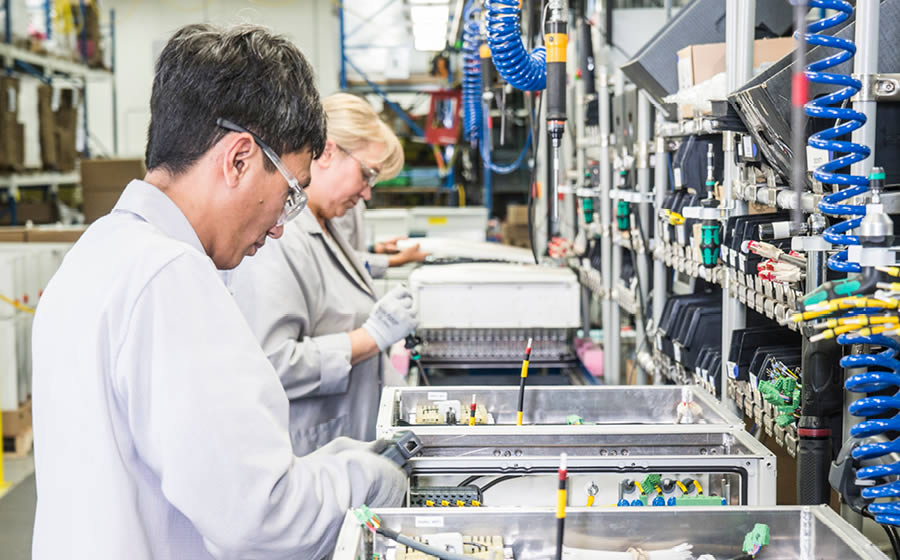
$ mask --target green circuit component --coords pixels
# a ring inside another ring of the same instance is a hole
[[[796,385],[796,381],[792,378],[787,377],[783,377],[781,390],[785,394],[791,394],[795,391]],[[799,390],[797,390],[797,396],[799,396]],[[797,397],[794,397],[796,401]]]
[[[693,496],[681,496],[675,498],[675,506],[719,506],[723,505],[723,498],[718,496],[695,495]]]
[[[573,414],[566,416],[566,425],[583,425],[583,420],[580,416]]]
[[[660,474],[650,474],[645,477],[641,483],[645,493],[649,494],[653,493],[655,488],[661,484],[662,478]]]
[[[765,401],[774,405],[778,405],[783,404],[783,400],[780,396],[780,392],[777,382],[764,381],[760,381],[758,385],[758,389],[762,397]]]
[[[777,416],[775,422],[780,427],[785,427],[795,422],[796,419],[791,412],[791,414],[781,414]]]
[[[767,524],[756,523],[752,531],[745,536],[742,551],[749,554],[756,554],[762,546],[767,546],[770,542],[770,528]]]

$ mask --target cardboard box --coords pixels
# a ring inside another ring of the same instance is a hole
[[[20,126],[18,122],[19,80],[12,77],[0,77],[0,169],[9,170],[21,170],[24,160],[24,155],[22,151],[24,138],[24,131],[20,131]],[[21,151],[23,157],[18,157]]]
[[[0,242],[26,242],[26,228],[18,226],[11,226],[9,227],[0,227]]]
[[[29,397],[17,410],[5,411],[2,412],[2,436],[9,437],[14,437],[23,433],[32,428],[32,403]]]
[[[146,173],[143,159],[135,158],[120,158],[118,159],[87,159],[82,161],[80,171],[82,188],[84,192],[90,191],[103,190],[107,191],[114,190],[121,192],[130,181],[136,179],[142,179]]]
[[[111,211],[124,189],[131,180],[143,178],[146,173],[143,160],[136,158],[128,159],[101,159],[83,160],[81,164],[81,177],[83,204],[83,210],[86,222],[91,222]]]
[[[529,233],[527,224],[511,224],[505,221],[501,226],[501,241],[505,244],[518,247],[529,248],[530,244]]]
[[[40,141],[42,165],[46,169],[57,169],[58,155],[56,127],[56,120],[52,106],[53,90],[52,86],[45,84],[38,86],[39,137]]]
[[[507,209],[506,222],[510,224],[519,225],[527,225],[528,221],[528,206],[519,204],[508,204]]]
[[[75,243],[85,231],[86,226],[68,226],[54,225],[56,226],[28,228],[25,231],[25,241],[29,242],[46,243]]]
[[[83,205],[82,210],[84,214],[86,223],[90,223],[108,214],[113,208],[122,194],[121,190],[119,191],[84,191],[83,196]]]
[[[69,88],[59,90],[59,106],[55,113],[57,145],[57,169],[63,172],[69,172],[75,170],[77,156],[76,143],[77,123],[76,90]]]
[[[679,89],[685,89],[704,82],[718,74],[726,71],[726,43],[712,43],[706,44],[692,45],[679,50],[677,54],[677,63],[678,85]],[[790,37],[771,39],[762,39],[754,41],[754,68],[758,68],[765,63],[777,61],[792,52],[794,47],[794,39]],[[681,107],[680,111],[682,118],[689,118],[693,116],[690,107]]]

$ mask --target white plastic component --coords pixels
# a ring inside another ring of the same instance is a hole
[[[435,257],[446,258],[499,259],[526,264],[534,263],[534,258],[530,250],[501,244],[483,241],[474,241],[466,239],[457,239],[438,237],[427,237],[402,240],[398,242],[398,249],[402,250],[416,244],[420,244],[420,250]]]
[[[417,302],[420,328],[577,328],[580,324],[580,289],[576,275],[569,269],[527,265],[483,263],[421,267],[410,275],[409,284]]]
[[[893,249],[880,247],[870,247],[868,248],[856,245],[852,245],[848,247],[848,261],[855,262],[865,267],[882,266],[896,266],[896,257]]]
[[[419,235],[423,234],[427,237],[433,236],[450,237],[458,239],[466,239],[474,241],[485,241],[488,221],[488,212],[486,208],[482,207],[448,208],[428,207],[417,207],[410,210],[410,218],[409,229],[410,233]]]
[[[685,218],[690,219],[713,220],[718,220],[721,216],[720,208],[716,207],[714,208],[710,208],[699,206],[694,206],[690,207],[686,207],[682,209],[682,214]]]
[[[405,209],[374,209],[365,211],[365,238],[368,243],[380,242],[397,237],[404,237],[409,235],[409,224],[410,220],[409,211]]]
[[[791,246],[792,250],[800,252],[813,251],[826,251],[831,250],[832,246],[820,236],[800,236],[796,237],[793,237]]]

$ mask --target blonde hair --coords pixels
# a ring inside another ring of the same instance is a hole
[[[335,93],[323,99],[322,103],[327,117],[327,138],[350,152],[366,149],[371,142],[382,142],[385,146],[381,159],[377,164],[380,170],[379,180],[391,179],[399,173],[404,163],[404,152],[398,138],[386,123],[381,120],[370,104],[361,98],[347,93]]]

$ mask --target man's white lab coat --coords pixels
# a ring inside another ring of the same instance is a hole
[[[347,442],[304,458],[294,457],[288,432],[288,401],[276,375],[185,216],[169,198],[149,183],[130,182],[112,213],[93,224],[72,249],[43,294],[34,323],[34,416],[37,501],[33,554],[36,560],[80,559],[320,558],[331,550],[345,510],[363,503],[396,503],[402,492],[402,475],[389,462]]]

